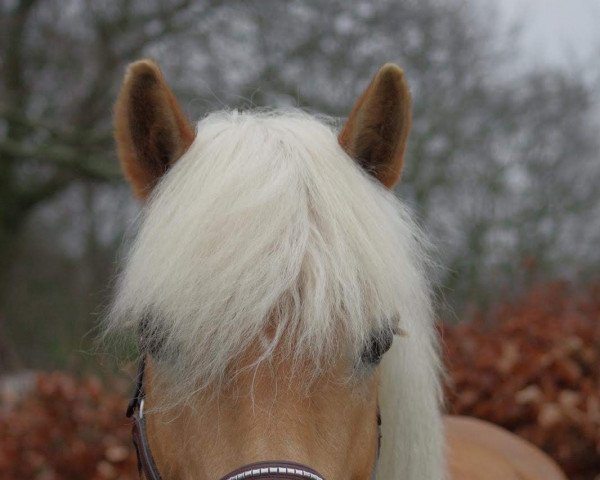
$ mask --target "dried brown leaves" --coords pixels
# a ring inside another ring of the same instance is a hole
[[[500,308],[479,321],[443,329],[446,364],[449,371],[446,393],[449,412],[478,417],[503,426],[536,444],[558,461],[571,478],[594,479],[600,472],[600,285],[579,293],[564,283],[556,283],[535,289],[517,304]]]

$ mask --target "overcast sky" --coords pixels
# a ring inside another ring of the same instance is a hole
[[[522,48],[530,61],[556,63],[565,65],[579,64],[592,61],[600,63],[600,0],[487,0],[494,3],[504,18],[504,22],[518,22],[522,27]]]

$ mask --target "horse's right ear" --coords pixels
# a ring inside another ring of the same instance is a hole
[[[172,92],[167,85],[157,64],[149,60],[143,60],[130,64],[115,107],[115,136],[120,161],[125,175],[129,181],[136,196],[144,200],[162,176],[187,149],[194,140],[194,132]]]
[[[411,122],[411,96],[403,71],[395,64],[386,64],[377,73],[368,87],[357,101],[348,119],[339,136],[339,142],[343,149],[366,171],[388,188],[393,188],[400,178]]]

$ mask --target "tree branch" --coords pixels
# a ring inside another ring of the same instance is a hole
[[[65,189],[73,180],[72,176],[62,173],[58,173],[47,181],[32,188],[27,191],[18,193],[17,203],[19,210],[24,214],[40,203],[59,193]]]
[[[0,143],[0,154],[7,155],[15,159],[33,160],[49,164],[63,170],[72,172],[83,178],[100,181],[116,181],[121,179],[122,175],[120,171],[110,160],[110,156],[106,155],[87,155],[80,150],[69,146],[52,144],[50,145],[41,145],[31,148],[17,142],[6,140]],[[86,161],[81,159],[86,157]]]

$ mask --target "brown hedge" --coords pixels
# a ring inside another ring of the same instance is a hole
[[[600,479],[600,284],[580,292],[566,283],[555,283],[534,289],[516,304],[503,306],[473,322],[442,329],[448,375],[446,390],[450,412],[478,417],[499,424],[538,445],[560,463],[571,479]]]

